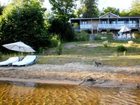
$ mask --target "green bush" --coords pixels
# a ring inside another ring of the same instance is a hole
[[[83,31],[79,32],[75,32],[75,40],[78,41],[85,41],[89,40],[89,34],[87,32]]]
[[[95,40],[101,40],[101,37],[96,35],[95,38]]]
[[[95,40],[107,40],[111,41],[113,39],[112,35],[113,37],[112,33],[97,33],[95,37]]]
[[[109,42],[107,41],[109,40],[105,41],[102,42],[104,47],[109,47]]]
[[[74,37],[74,31],[71,25],[71,24],[66,21],[64,21],[64,20],[60,18],[60,19],[56,17],[53,17],[49,20],[50,24],[50,25],[48,29],[49,33],[55,34],[59,34],[60,35],[60,39],[63,41],[73,41]]]
[[[117,52],[126,52],[127,50],[127,48],[122,45],[118,46],[117,47]]]
[[[2,58],[2,53],[0,51],[0,61]]]
[[[40,53],[44,54],[45,49],[41,47],[40,47],[38,51],[38,53],[39,53],[42,54]]]
[[[58,45],[56,49],[56,53],[59,55],[63,54],[62,53],[63,46],[62,45],[61,40],[60,42],[59,40]]]
[[[63,54],[62,53],[62,43],[59,36],[61,35],[56,34],[52,34],[50,39],[51,43],[51,47],[56,47],[56,53],[59,55]]]
[[[56,34],[52,34],[50,39],[51,45],[51,47],[57,47],[60,41],[59,35]]]
[[[136,37],[134,38],[140,38],[140,32],[139,31],[135,31],[134,33],[133,31],[133,35]]]

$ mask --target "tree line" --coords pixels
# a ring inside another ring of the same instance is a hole
[[[77,10],[76,11],[76,15],[77,17],[90,18],[97,17],[101,15],[103,15],[109,12],[113,13],[117,15],[124,16],[140,16],[140,0],[133,0],[133,1],[129,10],[124,10],[120,11],[118,8],[110,7],[112,6],[105,8],[104,8],[100,11],[98,8],[98,0],[81,0],[81,7]]]

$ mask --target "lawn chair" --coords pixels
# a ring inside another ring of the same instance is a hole
[[[28,55],[26,56],[20,61],[12,63],[13,66],[25,66],[34,64],[37,58],[37,56],[35,55]]]
[[[10,58],[4,61],[0,62],[0,66],[9,66],[13,64],[11,63],[18,62],[20,60],[19,57],[10,57]]]

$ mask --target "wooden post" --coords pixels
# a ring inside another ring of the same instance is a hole
[[[140,20],[139,18],[139,22],[138,29],[140,33]]]

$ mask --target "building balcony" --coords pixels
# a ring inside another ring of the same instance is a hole
[[[82,30],[93,29],[97,29],[98,25],[90,24],[80,24],[80,29]]]
[[[125,25],[126,26],[132,29],[136,29],[140,26],[137,24],[98,24],[98,29],[114,29],[118,30],[122,28],[121,27]]]
[[[139,26],[140,28],[139,24],[134,23],[136,24],[133,23],[133,24],[128,23],[130,24],[97,24],[99,25],[95,24],[80,24],[80,28],[81,30],[94,29],[113,29],[117,30],[121,29],[121,27],[125,25],[130,28],[133,29],[138,29]]]

